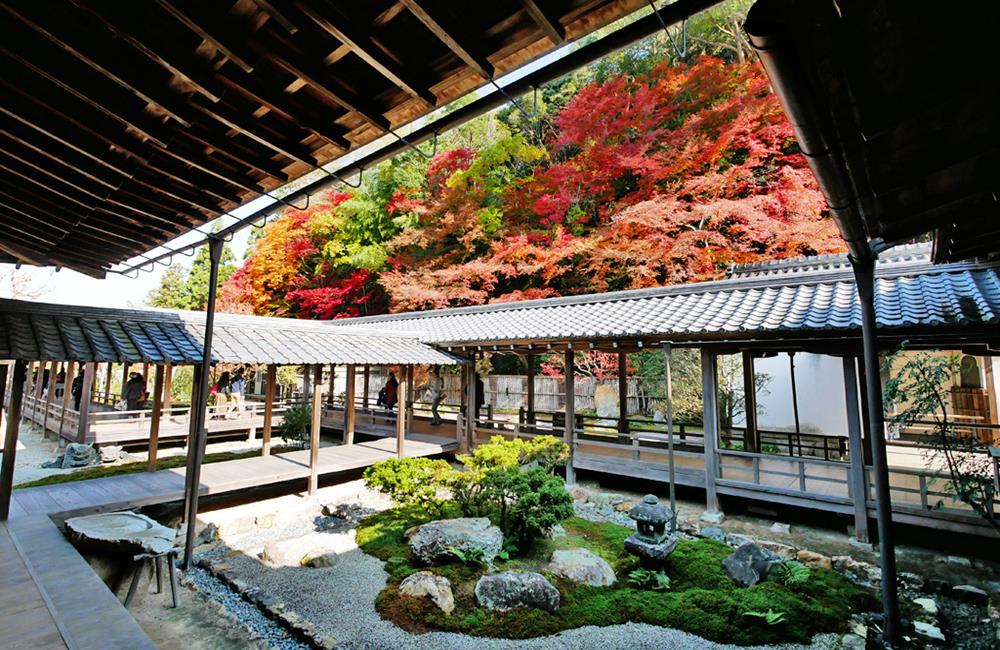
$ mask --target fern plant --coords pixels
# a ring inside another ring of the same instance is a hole
[[[747,617],[756,618],[764,621],[767,625],[772,626],[785,622],[785,616],[784,612],[776,612],[770,608],[765,612],[751,610],[743,612],[743,616]]]
[[[669,590],[671,582],[669,577],[663,571],[655,571],[645,568],[640,568],[634,570],[629,573],[628,580],[629,584],[639,589],[655,591],[665,591]]]
[[[811,574],[810,570],[799,562],[791,561],[784,561],[772,568],[770,575],[780,583],[789,588],[793,588],[801,586],[805,584],[810,580]]]

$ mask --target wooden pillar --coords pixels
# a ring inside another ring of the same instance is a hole
[[[273,408],[276,386],[276,374],[277,366],[270,363],[267,367],[265,395],[265,402],[262,441],[262,455],[267,457],[270,453],[270,449],[272,429],[273,412]]]
[[[348,445],[352,444],[355,430],[356,418],[356,366],[350,363],[346,368],[346,382],[345,403],[344,426],[344,444]]]
[[[703,348],[701,352],[701,365],[703,400],[705,478],[706,498],[706,510],[701,520],[720,524],[723,517],[719,504],[716,487],[716,479],[719,474],[719,462],[717,450],[720,427],[717,390],[717,358],[715,353]]]
[[[119,396],[120,400],[125,390],[125,386],[128,380],[129,370],[131,364],[128,362],[123,363],[122,377],[122,381]],[[86,392],[82,394],[85,396],[87,394]]]
[[[70,403],[72,399],[72,392],[71,388],[75,377],[76,367],[77,363],[72,362],[67,363],[63,395],[61,407],[61,411],[58,435],[61,438],[65,430],[65,423]]]
[[[327,401],[326,399],[327,404],[332,404],[334,400],[335,387],[336,375],[336,368],[335,364],[329,364],[329,379]]]
[[[7,411],[6,431],[2,461],[0,465],[0,521],[6,521],[9,515],[13,484],[13,477],[23,398],[25,381],[27,374],[27,362],[18,359],[14,365],[11,388],[11,396]]]
[[[97,364],[93,362],[84,363],[83,374],[83,379],[81,391],[81,398],[77,436],[77,441],[85,444],[87,435],[89,432],[89,411],[91,403],[90,396]]]
[[[742,357],[745,421],[744,450],[749,452],[760,453],[761,448],[759,436],[755,382],[755,374],[753,354],[748,350],[743,350]]]
[[[49,365],[49,377],[48,384],[45,395],[42,418],[42,431],[44,436],[47,429],[47,423],[51,406],[54,400],[55,393],[56,379],[58,372],[59,364],[55,361],[51,361]]]
[[[676,496],[676,480],[674,446],[674,424],[672,398],[672,342],[662,342],[664,370],[666,412],[668,452],[668,466],[669,496],[671,515],[671,522],[670,533],[676,532],[677,513]]]
[[[849,475],[850,491],[854,507],[855,537],[859,542],[868,543],[869,539],[868,526],[867,503],[868,490],[865,472],[861,420],[861,414],[855,361],[855,357],[849,355],[843,357],[843,369],[849,441],[849,450],[850,464]]]
[[[798,456],[802,457],[801,432],[798,403],[797,386],[795,372],[794,352],[789,352],[791,393],[792,393],[792,402],[796,440],[796,447],[798,451]],[[795,455],[793,450],[789,448],[789,456]]]
[[[35,383],[32,393],[33,398],[31,416],[32,421],[37,423],[39,416],[39,409],[43,387],[45,361],[38,361],[35,370]]]
[[[322,396],[321,391],[323,366],[318,364],[314,368],[312,392],[312,418],[310,434],[310,450],[309,459],[310,473],[308,490],[310,494],[315,494],[318,488],[318,464],[320,441],[322,410]],[[308,366],[305,373],[308,377]]]
[[[310,366],[302,365],[303,399],[306,404],[311,403],[312,399],[312,387],[313,381],[310,376]]]
[[[526,406],[527,410],[527,415],[526,420],[528,424],[535,424],[535,355],[530,353],[525,356],[527,367],[527,388],[526,392],[527,402]]]
[[[628,433],[629,429],[628,416],[627,376],[627,357],[625,352],[619,351],[617,354],[618,376],[618,389],[619,411],[618,431],[621,433]]]
[[[575,454],[575,372],[574,351],[569,347],[565,352],[565,414],[564,441],[569,447],[569,457],[566,467],[566,484],[575,485],[575,469],[573,465]]]
[[[398,404],[396,424],[397,452],[397,457],[403,458],[405,451],[405,436],[407,429],[407,410],[406,405],[410,398],[409,388],[412,371],[412,366],[400,366],[400,371],[403,376],[400,379],[398,389]]]
[[[413,431],[414,407],[414,400],[415,396],[414,383],[414,366],[407,366],[405,373],[406,379],[406,400],[400,399],[400,409],[405,407],[406,423],[406,431]]]
[[[153,403],[150,424],[150,432],[148,452],[147,470],[152,472],[156,470],[156,462],[157,458],[159,433],[163,407],[163,396],[164,388],[165,366],[159,364],[155,366],[155,374],[153,394]]]
[[[170,412],[172,407],[172,389],[173,365],[165,365],[164,370],[163,398],[163,404],[162,409],[165,414],[169,418],[171,414]]]
[[[466,432],[465,430],[466,450],[470,450],[476,445],[476,418],[475,413],[476,409],[475,405],[476,397],[476,374],[475,359],[473,355],[466,367],[465,398],[466,405],[465,414]]]
[[[370,366],[366,364],[363,370],[363,383],[362,406],[365,411],[367,411],[369,407],[369,396],[370,374]]]
[[[112,379],[113,366],[112,362],[108,362],[106,369],[104,392],[104,403],[108,403],[110,400],[111,383]]]

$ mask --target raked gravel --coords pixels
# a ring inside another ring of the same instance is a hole
[[[340,555],[335,567],[318,569],[284,567],[272,568],[247,555],[230,555],[225,559],[235,574],[250,584],[260,586],[286,603],[286,607],[308,620],[326,634],[336,639],[342,648],[353,650],[497,650],[513,649],[548,650],[570,648],[577,650],[599,649],[604,650],[721,649],[729,648],[746,650],[746,646],[733,646],[717,644],[678,630],[634,623],[603,627],[589,626],[566,631],[552,636],[521,640],[491,639],[441,632],[413,634],[381,618],[374,608],[375,598],[384,587],[388,576],[381,561],[357,550]],[[818,636],[810,647],[817,648],[834,648],[838,639],[836,635]],[[800,648],[804,646],[788,645],[771,647]]]

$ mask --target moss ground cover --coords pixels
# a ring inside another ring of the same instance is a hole
[[[616,524],[591,522],[574,516],[563,523],[567,535],[537,541],[519,557],[496,562],[497,570],[543,571],[553,549],[584,547],[608,560],[618,577],[618,583],[610,587],[580,586],[546,575],[561,591],[562,605],[555,614],[523,607],[502,614],[477,606],[473,590],[476,582],[488,569],[458,561],[429,568],[435,573],[451,580],[457,608],[449,617],[427,599],[406,597],[398,592],[398,584],[408,575],[425,567],[416,565],[403,538],[406,529],[443,516],[416,507],[394,508],[367,518],[358,529],[357,541],[364,551],[385,561],[390,580],[375,604],[383,616],[412,631],[443,630],[490,637],[523,638],[542,636],[585,625],[603,626],[632,621],[681,629],[714,641],[744,644],[807,642],[817,633],[843,630],[851,612],[878,608],[876,596],[830,570],[812,569],[807,583],[791,589],[771,580],[746,589],[735,587],[722,570],[721,562],[733,549],[712,540],[681,540],[665,569],[672,582],[671,591],[657,592],[631,588],[627,582],[628,572],[638,566],[634,558],[625,552],[622,543],[631,531]],[[785,613],[783,622],[772,624],[747,613],[770,611]],[[458,508],[446,503],[444,516],[458,516]]]

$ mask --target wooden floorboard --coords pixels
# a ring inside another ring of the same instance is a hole
[[[44,650],[52,648],[68,648],[65,643],[40,591],[35,584],[27,567],[17,550],[5,524],[0,522],[0,565],[4,569],[0,581],[0,645],[6,648],[36,648]]]
[[[47,516],[30,516],[9,520],[6,528],[34,584],[44,600],[50,616],[67,647],[87,649],[139,649],[156,647],[141,628],[85,560],[67,540],[60,529]]]

